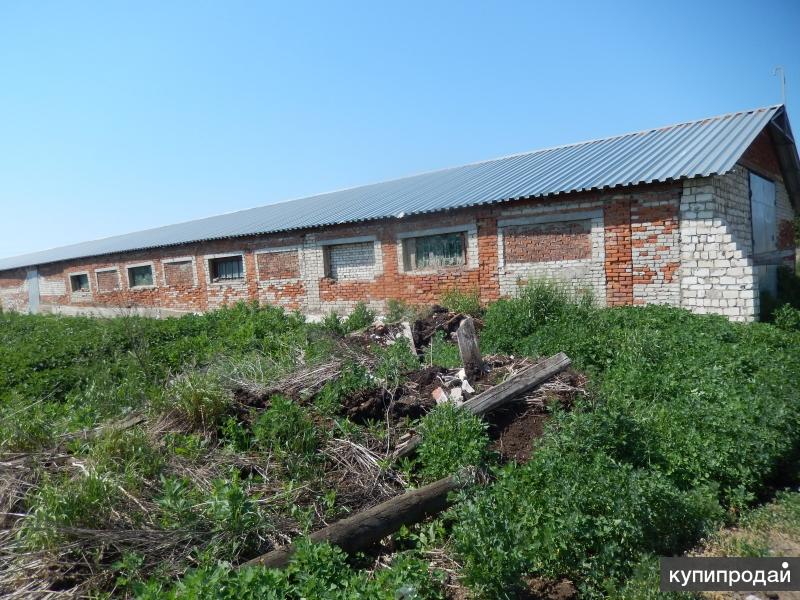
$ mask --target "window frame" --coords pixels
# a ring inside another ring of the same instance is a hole
[[[459,268],[466,266],[466,233],[459,231],[420,236],[405,239],[403,246],[404,260],[407,270],[412,271],[434,271]],[[461,244],[459,262],[451,264],[428,264],[420,265],[419,256],[419,244],[420,240],[429,240],[435,238],[445,238],[443,237],[457,236]]]
[[[455,271],[461,269],[471,269],[477,267],[477,225],[473,222],[457,225],[416,231],[412,230],[397,234],[398,252],[398,266],[401,273],[409,275],[422,275],[433,274],[444,271]],[[460,234],[462,239],[462,262],[456,265],[432,266],[418,267],[416,260],[416,239],[438,236],[450,235],[453,234]],[[409,251],[413,244],[413,252]]]
[[[71,294],[91,294],[93,290],[91,283],[91,278],[88,271],[82,271],[80,272],[74,272],[68,273],[69,281],[69,288]],[[86,281],[87,289],[78,288],[80,289],[75,289],[73,283],[74,279],[78,277],[85,277]]]
[[[247,282],[247,276],[244,250],[238,252],[233,252],[207,255],[204,257],[205,271],[205,275],[207,284],[213,286],[241,286]],[[242,277],[233,279],[215,279],[213,276],[213,264],[218,260],[231,259],[240,258],[242,266]]]
[[[156,282],[156,274],[154,264],[152,261],[146,262],[126,264],[126,282],[128,289],[133,291],[153,289],[157,287]],[[134,269],[142,268],[145,267],[149,267],[151,275],[151,283],[143,285],[134,285],[131,271]]]
[[[383,274],[383,260],[381,244],[377,237],[373,235],[362,236],[324,239],[316,243],[321,247],[323,263],[322,274],[323,278],[336,282],[343,281],[347,282],[372,281],[377,277]],[[330,263],[330,257],[331,247],[338,246],[360,244],[366,244],[371,242],[373,250],[373,258],[372,273],[369,277],[354,279],[339,279],[331,276]]]

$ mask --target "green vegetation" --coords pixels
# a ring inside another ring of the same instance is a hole
[[[0,453],[5,490],[0,502],[10,528],[0,544],[9,565],[0,567],[0,594],[12,589],[26,572],[31,591],[69,588],[75,594],[160,598],[442,598],[441,574],[429,564],[432,556],[458,567],[459,582],[481,597],[513,597],[525,576],[574,580],[583,597],[656,598],[656,555],[686,552],[724,525],[739,522],[757,532],[730,551],[764,553],[774,532],[800,530],[796,496],[779,496],[776,508],[750,511],[800,445],[800,312],[788,306],[774,311],[774,323],[741,324],[664,307],[599,309],[588,295],[575,296],[549,283],[533,283],[519,295],[482,308],[470,297],[455,295],[446,302],[454,311],[483,313],[483,352],[535,357],[565,351],[589,380],[589,395],[577,397],[569,411],[555,407],[528,463],[501,465],[489,447],[486,422],[444,403],[415,423],[392,415],[393,404],[415,385],[409,375],[427,365],[458,367],[458,348],[439,333],[417,358],[403,338],[383,346],[346,335],[370,325],[374,316],[361,304],[346,320],[334,315],[318,326],[278,309],[242,304],[203,315],[156,321],[139,318],[96,319],[0,314]],[[336,548],[304,542],[287,570],[235,567],[262,552],[417,485],[454,473],[469,465],[487,470],[480,484],[463,490],[447,514],[399,532],[377,568],[374,557],[346,557]],[[395,466],[388,457],[411,425],[424,437],[415,459]],[[275,382],[303,380],[303,391],[285,392]],[[36,555],[52,558],[53,572],[37,568]],[[349,418],[363,406],[376,406],[366,419]],[[397,303],[394,317],[417,313]]]
[[[272,569],[252,568],[233,570],[228,564],[223,564],[192,570],[173,588],[165,589],[157,582],[135,586],[141,600],[171,599],[246,600],[301,600],[315,598],[350,600],[382,598],[391,599],[435,599],[443,597],[435,582],[431,580],[426,563],[410,554],[400,554],[390,567],[377,572],[374,579],[350,567],[343,552],[326,544],[314,544],[301,540],[289,567],[282,571]]]
[[[800,494],[796,491],[780,491],[773,501],[744,513],[735,528],[721,530],[713,533],[705,542],[701,554],[711,556],[795,556],[800,547]]]
[[[456,408],[454,404],[447,402],[436,407],[421,420],[419,431],[423,440],[418,450],[418,459],[421,466],[420,473],[425,482],[431,482],[455,473],[467,466],[484,466],[488,456],[488,438],[486,434],[486,423],[474,415]]]
[[[747,505],[782,461],[790,457],[799,440],[800,338],[766,324],[738,325],[716,316],[698,317],[679,310],[655,307],[596,310],[586,301],[574,303],[563,293],[538,284],[524,291],[519,299],[499,301],[488,309],[483,341],[489,350],[536,355],[565,351],[592,380],[595,394],[572,412],[557,414],[542,445],[528,464],[499,470],[497,483],[457,507],[456,545],[465,561],[465,575],[470,584],[490,595],[499,595],[525,572],[573,578],[586,596],[601,595],[630,576],[643,555],[681,552],[706,532]]]
[[[482,309],[478,290],[462,290],[458,288],[454,288],[445,292],[442,296],[440,301],[441,305],[456,313],[461,313],[473,316],[478,316],[482,314]]]

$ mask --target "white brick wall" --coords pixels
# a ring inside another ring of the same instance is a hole
[[[738,165],[730,174],[685,180],[680,208],[681,220],[681,265],[680,269],[681,305],[698,314],[714,313],[725,315],[736,321],[753,321],[758,313],[758,296],[753,267],[750,259],[752,248],[748,171]]]
[[[357,243],[334,245],[328,246],[329,276],[337,281],[352,280],[366,280],[374,278],[375,262],[374,241]]]

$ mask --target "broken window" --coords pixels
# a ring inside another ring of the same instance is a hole
[[[420,270],[459,266],[466,264],[464,232],[456,232],[411,238],[405,241],[405,261],[407,270]]]
[[[136,287],[146,287],[154,285],[152,266],[150,265],[143,265],[141,266],[129,267],[128,271],[129,287],[133,288]]]
[[[85,292],[90,291],[90,288],[88,274],[82,274],[70,275],[70,280],[71,288],[72,292]]]

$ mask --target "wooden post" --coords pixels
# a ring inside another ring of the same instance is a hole
[[[355,552],[369,547],[397,530],[402,526],[415,523],[429,516],[439,513],[449,506],[448,494],[474,479],[466,471],[459,476],[451,476],[417,489],[408,491],[365,511],[337,522],[313,533],[309,537],[312,542],[327,542],[338,546],[347,553]],[[243,566],[262,566],[274,568],[284,568],[295,550],[293,544],[276,549],[246,562]]]
[[[484,374],[485,368],[478,345],[477,336],[474,325],[474,321],[472,317],[467,317],[462,320],[457,331],[457,337],[459,349],[463,365],[468,378],[473,379],[478,379]]]
[[[565,369],[571,365],[571,360],[565,353],[558,353],[535,365],[531,366],[503,382],[475,396],[461,405],[461,409],[469,411],[477,415],[485,414],[529,391]],[[394,459],[400,459],[413,453],[422,441],[419,435],[413,437],[403,446],[394,453]]]

